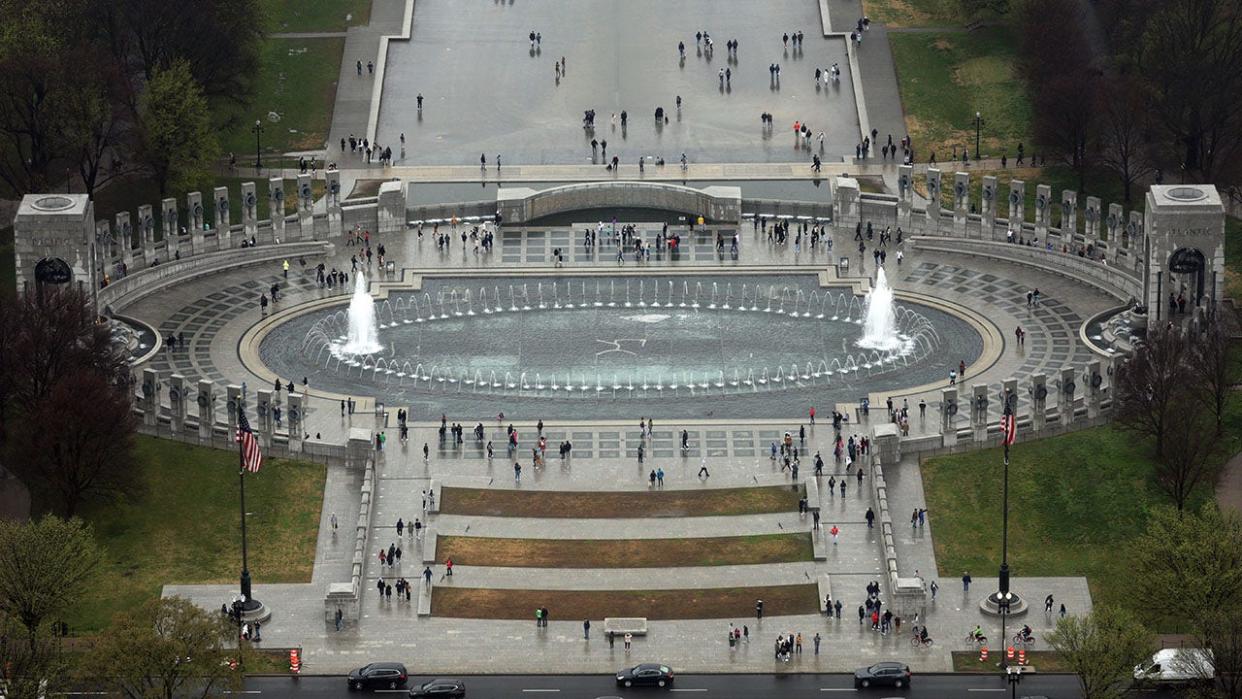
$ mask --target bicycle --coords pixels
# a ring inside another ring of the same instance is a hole
[[[1019,632],[1013,636],[1012,642],[1015,647],[1029,648],[1034,645],[1036,639],[1035,635],[1025,636]]]
[[[981,634],[977,635],[972,631],[965,636],[965,641],[969,644],[973,643],[977,646],[985,646],[987,643],[987,637]]]
[[[920,635],[916,634],[911,639],[911,647],[918,648],[924,647],[929,648],[933,645],[934,641],[930,636],[925,641]]]

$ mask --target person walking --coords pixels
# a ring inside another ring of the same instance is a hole
[[[968,592],[972,579],[968,572],[964,572],[962,577],[963,589],[964,592]]]
[[[835,616],[837,620],[840,620],[842,615],[843,604],[839,598],[836,601],[834,606]]]
[[[930,585],[930,589],[932,601],[934,602],[939,589],[938,581],[933,580]]]
[[[336,610],[334,617],[336,631],[339,632],[341,631],[343,619],[343,610],[339,606]]]
[[[626,653],[628,654],[631,649],[632,643],[632,633],[628,632],[625,633],[623,638],[624,644],[623,646]]]
[[[830,530],[834,546],[838,543],[839,532],[840,532],[839,528],[834,524]]]
[[[589,640],[589,637],[591,625],[590,621],[588,619],[583,621],[584,640]]]
[[[1052,594],[1048,594],[1044,602],[1045,614],[1051,614],[1053,610],[1054,603],[1054,599]]]
[[[818,631],[813,638],[814,650],[814,654],[818,655],[820,651],[820,646],[822,638]]]
[[[875,520],[875,514],[872,508],[869,507],[866,512],[865,517],[869,529],[873,528],[874,518]]]
[[[755,604],[756,618],[759,620],[761,620],[763,616],[764,603],[762,599],[757,599]]]

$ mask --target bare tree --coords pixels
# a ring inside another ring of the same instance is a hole
[[[1224,444],[1220,439],[1207,404],[1188,393],[1174,404],[1166,424],[1162,450],[1158,454],[1155,480],[1158,486],[1172,498],[1178,510],[1182,511],[1192,493],[1203,483],[1214,483],[1221,468]]]
[[[1116,174],[1122,184],[1125,203],[1131,202],[1133,188],[1136,182],[1155,173],[1149,154],[1151,138],[1151,128],[1148,109],[1149,104],[1141,85],[1126,77],[1105,78],[1100,103],[1100,162]]]
[[[10,445],[11,468],[43,502],[53,503],[57,511],[65,517],[74,517],[85,500],[111,498],[135,492],[137,486],[133,437],[136,427],[127,390],[107,381],[96,373],[81,370],[67,375],[53,385],[48,393],[23,419],[25,427],[12,434]],[[50,435],[36,425],[68,424],[74,427]]]
[[[1155,440],[1155,453],[1159,456],[1165,453],[1166,436],[1175,412],[1181,409],[1190,398],[1188,393],[1191,376],[1189,365],[1192,349],[1179,329],[1149,329],[1146,339],[1137,350],[1118,370],[1115,397],[1117,401],[1117,424],[1122,428]]]
[[[10,520],[0,520],[0,613],[9,615],[25,629],[31,651],[36,651],[38,636],[44,624],[69,607],[84,591],[86,582],[99,560],[99,553],[89,527],[76,519],[66,521],[49,515],[39,520],[23,524]]]
[[[1196,384],[1196,395],[1210,409],[1215,421],[1214,432],[1218,436],[1223,431],[1226,404],[1233,389],[1233,379],[1238,363],[1238,355],[1230,351],[1230,341],[1222,320],[1218,316],[1209,320],[1203,333],[1195,338],[1190,368]]]
[[[1060,619],[1055,630],[1048,635],[1047,641],[1079,678],[1085,699],[1118,699],[1128,694],[1133,681],[1132,669],[1150,650],[1152,639],[1146,629],[1126,611],[1107,605],[1098,605],[1086,616],[1071,616]]]

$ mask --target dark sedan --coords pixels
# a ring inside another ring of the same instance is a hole
[[[463,680],[437,678],[411,688],[408,695],[413,698],[426,697],[465,697],[465,686]]]
[[[655,663],[644,663],[636,666],[618,671],[616,675],[616,681],[618,685],[626,687],[637,686],[654,686],[663,687],[671,685],[674,679],[674,672],[667,666]]]
[[[911,678],[911,670],[907,664],[896,662],[881,662],[876,664],[856,670],[854,684],[856,688],[867,688],[873,686],[890,686],[898,688],[909,686]]]
[[[348,674],[348,685],[350,689],[358,690],[369,689],[397,689],[405,686],[408,679],[408,674],[405,666],[400,663],[386,662],[372,663],[352,671]]]

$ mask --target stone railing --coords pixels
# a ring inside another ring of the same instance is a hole
[[[366,463],[360,495],[360,508],[355,528],[354,547],[349,582],[330,582],[324,602],[325,623],[330,626],[334,625],[337,611],[341,611],[343,623],[354,625],[359,622],[361,614],[361,598],[365,567],[368,554],[369,533],[374,519],[374,504],[376,473],[374,461],[370,460]]]
[[[184,282],[201,276],[225,270],[266,263],[279,260],[322,255],[328,251],[329,244],[325,242],[309,241],[235,249],[200,254],[166,262],[143,270],[135,271],[99,290],[97,298],[100,311],[115,313],[149,295],[165,288],[172,284]]]
[[[614,207],[648,208],[679,212],[713,221],[737,222],[741,215],[741,197],[739,188],[730,186],[711,186],[699,189],[666,183],[631,181],[608,181],[565,185],[537,191],[522,187],[502,187],[497,194],[497,209],[505,223],[519,224],[565,212]]]
[[[1142,281],[1129,271],[1109,264],[1103,260],[1097,260],[1055,250],[1009,243],[933,236],[916,236],[911,238],[910,243],[919,250],[951,253],[956,256],[968,255],[1032,266],[1071,278],[1101,290],[1124,302],[1142,297]]]

